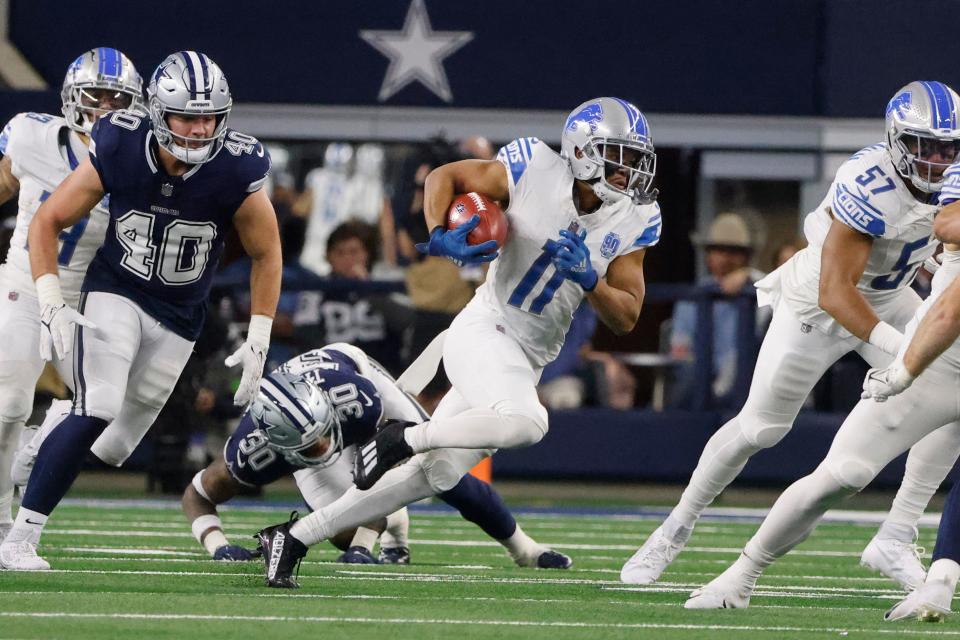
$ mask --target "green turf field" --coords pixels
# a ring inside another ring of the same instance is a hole
[[[795,638],[960,637],[960,620],[949,619],[946,624],[884,623],[881,614],[902,595],[886,580],[858,566],[859,553],[876,524],[823,524],[811,539],[772,568],[762,580],[748,610],[686,611],[681,606],[689,592],[722,571],[735,557],[757,524],[722,520],[702,521],[685,553],[654,587],[629,587],[618,582],[619,568],[659,520],[624,516],[520,513],[518,518],[529,534],[573,556],[574,569],[554,572],[516,568],[497,544],[454,514],[414,511],[411,522],[413,565],[357,567],[333,563],[338,553],[326,544],[313,549],[300,568],[300,591],[273,591],[263,586],[262,563],[218,563],[210,560],[193,539],[175,504],[113,503],[98,506],[70,501],[60,506],[47,529],[40,550],[55,570],[43,573],[0,572],[0,638],[312,638],[419,638],[540,638],[554,640],[569,638]],[[260,527],[285,519],[286,512],[233,509],[223,514],[228,536],[236,543]],[[930,549],[936,529],[922,529],[921,539]]]

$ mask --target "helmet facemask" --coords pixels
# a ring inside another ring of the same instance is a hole
[[[68,127],[79,133],[89,135],[98,118],[114,110],[126,109],[143,112],[142,91],[142,80],[131,61],[118,50],[101,47],[88,51],[80,56],[68,67],[61,91],[62,110]]]
[[[151,100],[150,107],[150,115],[154,125],[154,133],[159,144],[176,158],[182,162],[189,164],[201,164],[214,158],[221,149],[224,143],[230,107],[216,111],[203,112],[187,111],[179,111],[164,107],[158,100]],[[189,118],[204,115],[213,115],[216,119],[216,124],[212,135],[208,137],[196,137],[179,135],[171,129],[168,118],[172,113]]]
[[[909,180],[918,189],[926,193],[940,192],[944,171],[954,163],[960,154],[960,138],[940,138],[932,136],[928,133],[906,130],[902,130],[895,133],[888,132],[888,144],[891,150],[891,154],[896,160],[896,169],[902,177]]]
[[[580,151],[587,162],[595,167],[592,178],[587,180],[593,185],[594,192],[604,202],[611,202],[623,196],[628,196],[640,205],[655,201],[656,191],[651,189],[656,169],[656,155],[651,144],[643,140],[590,137]]]

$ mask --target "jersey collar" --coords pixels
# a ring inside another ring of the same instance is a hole
[[[153,174],[159,174],[162,170],[156,157],[154,145],[151,144],[154,138],[154,133],[150,129],[145,137],[145,154],[148,165]],[[196,173],[202,165],[201,163],[195,165],[188,171],[182,175],[178,176],[168,176],[164,170],[164,175],[171,179],[179,179],[185,181]]]

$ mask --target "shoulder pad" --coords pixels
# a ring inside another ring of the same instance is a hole
[[[655,203],[639,207],[643,210],[648,210],[646,214],[647,216],[646,225],[642,232],[636,238],[632,244],[632,247],[641,248],[653,246],[658,243],[661,235],[662,227],[662,219],[659,204]]]
[[[532,161],[536,153],[546,146],[536,138],[529,137],[515,139],[500,149],[495,158],[506,166],[511,176],[512,183],[516,185]]]
[[[254,137],[228,128],[222,153],[226,153],[234,163],[238,178],[246,193],[252,193],[262,188],[265,183],[271,167],[271,159],[269,153],[264,145]]]
[[[46,129],[51,126],[58,127],[64,123],[62,118],[48,114],[29,112],[24,112],[16,115],[7,123],[0,134],[0,155],[8,155],[15,154],[20,150],[30,147],[39,142]]]
[[[954,202],[960,199],[960,164],[954,164],[945,171],[942,188],[940,192],[939,203],[942,207]]]
[[[895,181],[899,179],[892,169],[885,152],[885,147],[881,146],[861,153],[844,163],[837,172],[833,187],[832,200],[835,217],[841,222],[860,232],[876,237],[884,236],[888,223],[894,222],[888,218],[900,210],[900,195],[897,190]]]

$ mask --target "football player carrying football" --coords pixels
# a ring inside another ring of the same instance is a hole
[[[425,183],[425,216],[432,235],[419,249],[466,264],[495,258],[478,254],[457,231],[446,231],[445,216],[456,193],[478,192],[504,204],[511,235],[474,298],[452,323],[442,347],[444,366],[453,386],[429,421],[416,426],[399,423],[386,426],[358,452],[354,474],[357,486],[335,502],[301,520],[265,529],[259,534],[267,556],[267,582],[272,586],[292,586],[292,569],[307,547],[362,522],[368,522],[411,502],[453,487],[474,464],[501,447],[519,447],[537,443],[547,431],[547,414],[535,391],[541,368],[556,357],[576,308],[586,296],[604,322],[619,335],[631,331],[638,319],[644,295],[643,260],[646,249],[660,239],[661,218],[654,188],[655,153],[646,118],[634,105],[616,98],[598,98],[579,105],[567,118],[562,133],[562,155],[534,138],[520,138],[503,147],[494,161],[465,160],[434,169]]]

